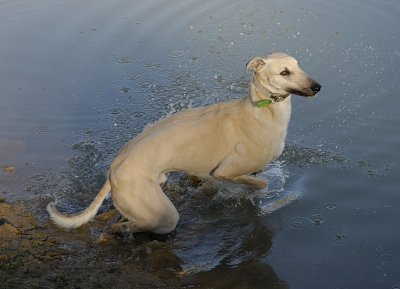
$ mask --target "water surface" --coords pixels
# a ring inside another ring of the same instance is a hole
[[[102,1],[69,1],[26,0],[0,2],[0,116],[0,166],[14,166],[14,173],[0,171],[1,195],[12,201],[24,201],[44,219],[48,217],[43,210],[47,201],[57,198],[65,211],[74,212],[86,207],[102,184],[107,167],[122,145],[149,124],[169,114],[191,107],[239,98],[246,94],[249,76],[244,73],[245,63],[253,57],[276,51],[286,52],[296,57],[304,69],[324,87],[315,99],[293,98],[293,113],[284,155],[261,174],[272,183],[267,191],[254,192],[240,186],[219,183],[193,187],[183,175],[173,176],[167,191],[177,206],[182,216],[174,237],[167,240],[167,249],[179,259],[179,268],[187,273],[186,283],[218,288],[231,288],[235,285],[252,288],[400,288],[400,251],[398,226],[400,198],[398,190],[399,160],[398,68],[400,63],[399,17],[400,3],[391,0],[319,1],[229,1],[225,0],[203,1]],[[111,206],[108,202],[102,210]]]

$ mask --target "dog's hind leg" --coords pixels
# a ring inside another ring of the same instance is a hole
[[[116,223],[111,226],[111,232],[117,234],[131,233],[144,232],[151,232],[157,234],[167,234],[173,231],[175,228],[179,219],[179,215],[175,208],[174,212],[168,216],[160,217],[148,220],[142,222],[132,221],[127,221],[119,223]]]
[[[116,223],[111,226],[111,233],[119,235],[123,235],[125,233],[135,232],[139,232],[140,230],[135,224],[135,222],[131,222],[127,221],[126,222]]]
[[[142,179],[140,180],[137,179],[132,186],[123,186],[126,191],[121,192],[116,189],[113,193],[113,197],[114,205],[127,220],[127,222],[114,224],[112,227],[112,231],[116,233],[124,233],[128,231],[133,233],[138,232],[150,232],[158,234],[167,234],[174,230],[179,219],[179,215],[176,209],[172,203],[164,193],[157,182]]]
[[[143,224],[140,224],[140,226],[137,222],[131,221],[125,221],[127,222],[116,223],[111,226],[111,231],[113,234],[122,235],[129,233],[150,232],[158,234],[165,234],[171,232],[175,227],[171,229],[165,230],[160,230],[160,227],[158,227],[155,230],[153,226],[147,226]]]
[[[116,209],[112,209],[114,210],[108,211],[106,212],[96,216],[95,218],[97,221],[106,222],[118,216],[119,214],[118,210]]]

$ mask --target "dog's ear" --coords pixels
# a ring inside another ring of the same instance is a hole
[[[266,64],[264,60],[260,57],[257,57],[253,59],[246,64],[246,70],[250,70],[249,69],[255,72],[257,72],[261,70],[264,66]]]

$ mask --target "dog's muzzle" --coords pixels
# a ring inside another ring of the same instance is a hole
[[[302,90],[295,89],[291,89],[290,92],[290,93],[295,94],[301,96],[308,97],[312,97],[316,95],[321,89],[321,85],[317,82],[313,81],[310,86],[307,87]]]

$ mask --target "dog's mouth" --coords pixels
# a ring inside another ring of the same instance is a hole
[[[292,90],[291,93],[297,95],[305,97],[314,97],[316,94],[316,92],[310,91],[294,90]]]
[[[308,97],[312,97],[316,95],[321,89],[321,85],[319,83],[315,82],[309,87],[303,90],[292,89],[290,92],[290,93],[295,94],[301,96]]]

